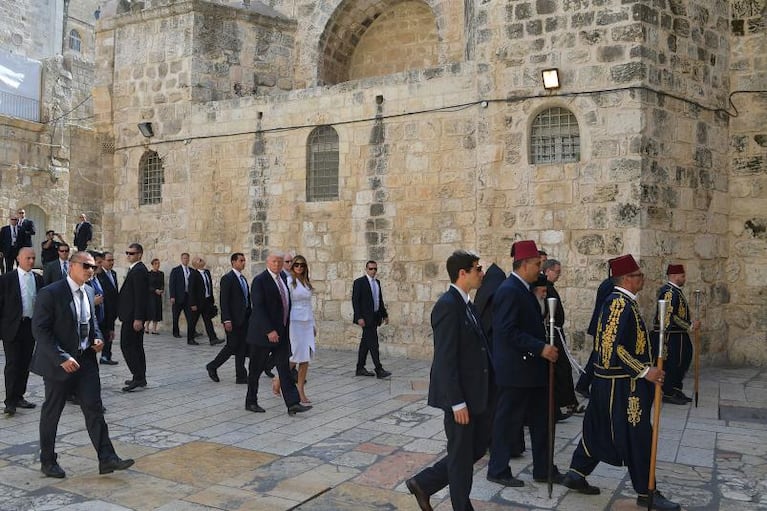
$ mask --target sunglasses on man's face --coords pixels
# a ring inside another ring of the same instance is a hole
[[[127,251],[124,253],[129,256],[135,255],[139,252],[135,252]]]

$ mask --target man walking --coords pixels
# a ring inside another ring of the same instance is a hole
[[[362,333],[358,353],[358,358],[355,376],[375,376],[380,379],[391,377],[391,372],[385,370],[380,362],[378,328],[383,323],[388,323],[388,315],[383,299],[380,282],[376,277],[378,269],[376,261],[371,260],[366,262],[366,275],[354,280],[352,293],[353,321],[362,328]],[[365,366],[369,352],[375,368],[375,373],[368,371]]]
[[[13,268],[19,248],[18,241],[19,228],[18,227],[18,215],[12,214],[9,219],[9,224],[0,228],[0,249],[4,262],[3,273],[10,272]]]
[[[179,320],[181,312],[183,311],[187,323],[189,323],[191,318],[191,311],[189,310],[188,295],[188,286],[190,271],[189,263],[190,261],[190,255],[185,252],[180,255],[181,264],[173,268],[170,273],[169,280],[169,292],[172,309],[172,333],[175,338],[181,338],[179,326]]]
[[[78,251],[85,251],[89,243],[92,239],[92,224],[87,219],[86,215],[84,213],[79,216],[80,221],[76,225],[74,231],[74,244]]]
[[[452,508],[457,511],[473,510],[469,497],[471,491],[474,463],[484,455],[489,444],[492,412],[489,405],[492,383],[489,345],[469,295],[470,290],[479,288],[483,277],[482,267],[478,265],[479,256],[459,249],[448,258],[446,265],[452,286],[437,301],[431,314],[434,343],[434,352],[427,404],[443,410],[445,432],[447,439],[447,455],[432,466],[423,470],[407,481],[406,486],[415,497],[421,511],[432,511],[429,497],[449,484]]]
[[[137,243],[131,243],[125,253],[129,264],[129,268],[119,293],[118,316],[122,323],[121,330],[120,347],[127,365],[133,377],[125,382],[124,392],[130,392],[140,387],[146,387],[146,358],[143,344],[144,330],[144,322],[146,318],[147,299],[149,291],[148,280],[148,270],[141,260],[143,256],[143,247]]]
[[[113,360],[112,353],[112,348],[115,335],[115,324],[118,314],[119,293],[116,273],[113,269],[114,263],[114,254],[108,251],[103,253],[104,257],[100,267],[97,270],[97,276],[104,294],[104,318],[103,325],[100,325],[104,339],[104,347],[101,352],[101,356],[100,363],[107,365],[118,365],[117,361]]]

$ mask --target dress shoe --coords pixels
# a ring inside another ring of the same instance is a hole
[[[15,415],[16,411],[16,407],[11,405],[6,405],[4,408],[4,414],[11,416]]]
[[[246,384],[248,383],[247,378],[236,378],[235,384]]]
[[[100,363],[104,365],[117,365],[118,363],[117,361],[113,361],[113,360],[102,357],[100,360]]]
[[[382,369],[376,369],[375,374],[377,379],[384,379],[389,377],[393,374],[391,372],[384,370],[386,369],[380,368]]]
[[[28,409],[34,409],[36,406],[36,404],[30,402],[22,398],[16,404],[17,408]]]
[[[585,478],[571,471],[569,471],[562,479],[560,483],[570,489],[586,495],[596,495],[600,494],[600,489],[589,484]]]
[[[680,390],[675,390],[675,395],[680,398],[686,401],[687,402],[691,402],[694,400],[690,397],[689,397],[686,395]]]
[[[360,369],[357,369],[355,375],[358,376],[367,376],[372,377],[376,374],[370,371],[369,371],[364,368]]]
[[[189,345],[199,345],[199,343],[194,340],[188,340],[187,343]]]
[[[411,479],[406,480],[406,486],[412,495],[414,495],[421,510],[424,511],[434,511],[430,504],[429,497],[423,490],[414,478],[409,478]]]
[[[176,338],[181,338],[182,336],[181,337],[180,333],[173,333],[173,337]]]
[[[122,459],[116,456],[107,460],[99,462],[99,474],[108,474],[113,472],[116,470],[124,470],[130,467],[134,464],[134,459]]]
[[[43,463],[41,466],[41,471],[46,477],[59,478],[65,478],[66,475],[64,470],[60,466],[56,461],[52,463]]]
[[[296,414],[296,413],[300,413],[305,412],[311,409],[313,407],[310,405],[303,405],[299,403],[294,404],[288,407],[288,415],[292,416]]]
[[[499,477],[495,477],[488,475],[486,480],[508,487],[524,487],[524,482],[516,478],[511,475]]]
[[[265,413],[265,410],[257,404],[247,404],[244,408],[248,411],[259,413]]]
[[[146,387],[147,384],[146,380],[133,380],[124,387],[122,389],[123,392],[131,392],[136,389],[142,387]]]
[[[214,338],[209,340],[211,346],[214,346],[225,342],[225,339]]]
[[[676,395],[665,395],[664,393],[662,400],[665,404],[666,403],[678,405],[686,405],[687,401],[680,397]]]
[[[564,477],[564,475],[560,473],[558,469],[554,467],[552,478],[552,482],[555,484],[562,484]],[[548,477],[538,478],[534,477],[534,481],[540,483],[548,483]]]
[[[652,509],[664,511],[673,511],[681,509],[680,504],[671,501],[664,497],[659,491],[655,490],[653,496]],[[649,503],[649,496],[638,496],[636,501],[637,505],[643,508],[647,508]]]
[[[220,379],[217,373],[217,370],[213,368],[207,367],[206,368],[207,372],[210,378],[213,382],[220,382]]]

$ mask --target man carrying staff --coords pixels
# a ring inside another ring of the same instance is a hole
[[[584,494],[595,495],[600,493],[599,489],[588,484],[585,478],[602,461],[614,466],[627,466],[637,498],[637,505],[647,507],[649,498],[648,491],[652,436],[651,409],[653,401],[653,386],[646,382],[663,384],[665,372],[652,366],[653,357],[647,329],[641,317],[636,298],[644,283],[644,276],[632,255],[628,254],[612,260],[610,264],[615,287],[603,304],[597,326],[595,349],[597,354],[594,370],[595,376],[591,390],[591,398],[584,417],[582,437],[573,455],[570,468],[561,484]],[[664,497],[659,491],[654,490],[652,508],[659,510],[679,510],[680,506]]]
[[[690,317],[690,309],[682,288],[686,282],[686,274],[683,264],[668,264],[667,273],[668,281],[659,289],[658,300],[664,300],[668,303],[664,325],[666,325],[666,349],[662,350],[666,354],[665,361],[666,377],[663,386],[663,402],[678,405],[684,405],[693,400],[682,392],[683,380],[692,360],[692,344],[688,333],[699,328],[699,321],[692,321]],[[658,353],[658,333],[659,317],[656,309],[653,332],[653,349]]]

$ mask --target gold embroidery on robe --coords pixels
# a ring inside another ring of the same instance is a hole
[[[628,422],[633,426],[637,426],[640,422],[642,411],[640,407],[640,399],[635,396],[630,396],[628,399],[627,414],[628,418]]]
[[[609,367],[612,355],[613,347],[617,335],[618,325],[621,316],[626,304],[625,298],[620,297],[611,301],[609,311],[609,315],[605,324],[601,330],[600,344],[599,348],[603,367]]]

